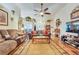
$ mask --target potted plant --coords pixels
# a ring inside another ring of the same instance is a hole
[[[32,18],[29,16],[24,18],[27,20],[25,21],[31,21]]]
[[[59,27],[61,23],[60,19],[57,19],[56,22],[56,27]]]

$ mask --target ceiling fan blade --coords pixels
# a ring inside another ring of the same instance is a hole
[[[47,11],[48,9],[49,8],[45,8],[44,11]]]
[[[39,12],[38,10],[34,10],[34,11]]]
[[[47,12],[43,13],[46,14],[50,15],[52,13]]]
[[[37,15],[39,14],[35,14],[33,15]]]

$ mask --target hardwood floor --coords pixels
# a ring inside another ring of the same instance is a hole
[[[58,46],[59,47],[64,50],[64,51],[70,55],[78,55],[79,53],[79,49],[72,46],[68,44],[64,43],[60,40],[58,38],[54,38],[54,40],[52,40],[54,44],[55,43],[57,45],[56,48]]]
[[[53,37],[50,43],[51,44],[33,44],[31,40],[27,45],[25,42],[23,46],[20,46],[24,48],[22,49],[23,48],[19,48],[19,50],[18,50],[14,53],[12,54],[25,55],[78,55],[79,53],[79,49],[74,48],[74,47],[67,44],[65,44],[58,39],[59,38],[54,37],[54,39]]]

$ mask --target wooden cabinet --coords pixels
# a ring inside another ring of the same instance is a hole
[[[60,29],[58,28],[56,28],[55,31],[55,36],[58,37],[59,37],[60,33]]]

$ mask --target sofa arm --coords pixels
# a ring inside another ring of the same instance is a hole
[[[1,43],[0,44],[0,55],[5,55],[9,53],[14,49],[16,48],[17,44],[18,43],[14,40],[7,40]]]
[[[14,39],[17,41],[18,45],[25,41],[25,36],[18,36],[18,37]]]

